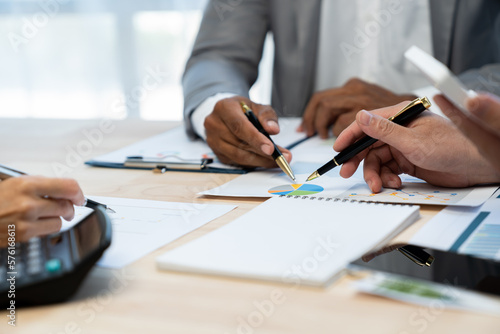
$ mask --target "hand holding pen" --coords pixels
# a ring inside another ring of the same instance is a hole
[[[337,138],[333,148],[339,152],[344,150],[359,138],[368,135],[379,140],[374,145],[343,164],[339,174],[345,178],[351,177],[363,160],[364,179],[374,193],[380,192],[382,187],[395,188],[400,188],[402,184],[399,174],[405,173],[419,178],[435,186],[452,187],[465,187],[483,183],[496,182],[491,177],[491,165],[485,160],[474,146],[449,120],[431,112],[425,112],[405,126],[390,122],[387,118],[396,114],[405,104],[393,106],[371,111],[360,111],[357,115],[356,121],[347,128]]]
[[[74,215],[74,205],[83,205],[86,199],[76,181],[69,179],[60,179],[35,176],[23,176],[21,177],[13,177],[0,181],[0,230],[0,246],[4,246],[7,241],[7,230],[14,230],[16,242],[25,241],[33,237],[57,232],[61,227],[61,217],[70,221]]]
[[[307,181],[313,180],[328,172],[328,171],[347,162],[372,145],[376,143],[378,139],[369,136],[365,136],[360,138],[350,145],[346,147],[331,160],[310,175],[307,179]],[[423,98],[418,98],[408,104],[398,112],[395,114],[390,116],[387,121],[395,124],[406,125],[420,114],[431,106],[430,101],[425,97]],[[359,114],[363,115],[367,111],[361,111]]]
[[[27,176],[27,173],[0,164],[0,180],[4,180],[17,177],[23,176]],[[109,212],[114,213],[116,212],[105,204],[83,197],[83,201],[72,202],[73,204],[79,206],[84,206],[93,209],[98,206],[101,206]],[[75,183],[79,193],[81,193],[81,190],[76,181],[68,179],[64,179],[46,178],[40,177],[40,179],[45,180],[52,185],[52,187],[46,186],[41,189],[45,189],[49,190],[58,188],[57,181],[64,182],[71,182]],[[46,197],[44,198],[52,198],[48,192],[47,194],[38,194]]]
[[[271,141],[264,135],[260,134],[256,127],[250,123],[244,112],[242,112],[241,101],[245,102],[255,115],[267,133],[272,136],[278,134],[280,130],[276,113],[271,106],[258,104],[251,102],[248,98],[240,96],[236,96],[220,100],[215,106],[211,114],[205,118],[204,126],[205,130],[207,143],[220,161],[227,164],[249,167],[257,167],[272,168],[276,167],[276,163],[272,157],[274,147]],[[291,154],[289,150],[279,147],[280,150],[288,162],[291,158]]]
[[[269,139],[273,145],[273,149],[272,156],[276,163],[290,179],[294,182],[296,181],[295,176],[290,166],[287,161],[284,157],[280,150],[273,141],[270,136],[260,123],[258,119],[253,112],[248,106],[245,102],[240,102],[243,111],[249,120],[252,124],[258,131]]]

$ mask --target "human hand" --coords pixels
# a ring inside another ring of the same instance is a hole
[[[314,94],[306,107],[303,117],[302,123],[298,130],[307,134],[307,136],[312,136],[317,132],[322,139],[328,138],[330,126],[333,124],[333,132],[336,136],[355,120],[356,113],[362,109],[370,110],[393,105],[402,101],[415,99],[416,97],[412,95],[397,95],[386,89],[376,85],[368,83],[359,79],[355,78],[348,81],[344,86],[319,92]]]
[[[73,204],[78,205],[83,205],[85,199],[81,190],[76,181],[69,179],[56,179],[34,176],[24,176],[20,177],[12,178],[0,182],[0,246],[4,248],[7,244],[8,230],[8,225],[15,225],[15,230],[16,242],[25,241],[35,236],[44,235],[56,232],[61,228],[61,217],[67,220],[71,220],[74,216],[74,209]]]
[[[472,98],[467,101],[467,108],[472,115],[467,116],[451,104],[444,96],[440,95],[435,97],[435,102],[439,105],[441,109],[455,124],[476,146],[479,151],[492,165],[500,174],[500,101],[498,97],[487,94],[481,94],[476,97]]]
[[[219,101],[215,106],[213,111],[205,120],[204,124],[207,137],[207,143],[222,163],[251,167],[265,167],[269,168],[276,167],[276,163],[271,156],[274,150],[272,142],[264,135],[257,130],[247,118],[241,107],[240,102],[243,101],[250,107],[264,128],[271,136],[279,133],[278,119],[274,110],[269,106],[254,103],[243,97],[236,96]],[[291,159],[291,152],[279,146],[279,148],[289,163]]]
[[[395,106],[380,109],[372,112],[360,111],[356,117],[356,121],[343,131],[334,144],[334,151],[340,151],[365,134],[375,138],[379,141],[343,165],[340,172],[341,176],[347,178],[353,175],[362,159],[364,159],[364,178],[373,192],[380,192],[382,187],[400,188],[402,183],[399,174],[404,173],[417,177],[437,186],[456,187],[463,187],[482,183],[495,182],[496,177],[488,163],[479,153],[474,146],[451,122],[444,118],[427,111],[404,127],[386,119],[395,114],[407,104],[405,102]]]

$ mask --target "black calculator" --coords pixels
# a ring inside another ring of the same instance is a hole
[[[16,243],[14,247],[0,248],[0,307],[8,307],[14,303],[16,307],[54,303],[64,301],[73,295],[89,271],[111,244],[111,221],[103,207],[98,206],[87,216],[68,230],[42,237],[33,238],[26,242]]]

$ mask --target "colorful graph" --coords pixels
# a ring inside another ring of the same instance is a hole
[[[411,190],[399,189],[384,189],[378,194],[370,193],[366,185],[360,185],[353,187],[347,192],[343,193],[339,197],[347,198],[366,201],[393,202],[403,203],[406,201],[413,203],[430,204],[448,204],[457,203],[468,194],[462,192],[452,191],[443,188],[438,190],[432,189],[429,185],[423,184],[414,184]]]
[[[311,195],[316,194],[323,191],[325,189],[321,186],[310,184],[288,184],[290,185],[285,185],[274,187],[268,190],[269,193],[275,195],[283,195],[296,196]]]
[[[407,192],[400,190],[391,190],[390,192],[383,194],[364,194],[352,193],[348,196],[353,197],[365,197],[364,199],[368,199],[367,197],[371,197],[376,196],[380,198],[382,195],[389,196],[393,196],[401,200],[409,200],[413,197],[418,197],[423,200],[436,200],[442,203],[445,203],[451,199],[451,197],[456,196],[456,193],[452,193],[444,194],[438,191],[431,194],[428,194],[416,192]]]
[[[492,212],[483,211],[479,213],[469,226],[455,242],[449,250],[487,258],[500,259],[500,215]]]

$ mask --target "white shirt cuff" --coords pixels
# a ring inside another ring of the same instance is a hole
[[[427,96],[430,101],[432,105],[429,109],[431,111],[443,117],[448,118],[443,113],[439,107],[435,102],[434,100],[434,96],[442,93],[438,89],[433,86],[427,86],[414,90],[413,92],[416,96],[421,97]]]
[[[218,93],[204,100],[193,112],[190,117],[193,128],[197,135],[198,135],[204,140],[206,140],[206,134],[204,126],[204,122],[206,117],[211,114],[217,102],[223,99],[232,97],[237,95],[232,93]]]

